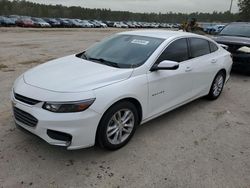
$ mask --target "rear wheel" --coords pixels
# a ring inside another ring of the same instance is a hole
[[[225,80],[226,75],[221,71],[222,72],[220,72],[216,75],[214,79],[211,87],[210,90],[209,94],[207,96],[209,99],[214,100],[215,100],[220,96],[224,86]]]
[[[127,144],[132,137],[135,131],[136,127],[139,123],[138,113],[135,106],[131,103],[130,102],[124,101],[113,106],[105,113],[99,125],[97,133],[97,141],[100,146],[107,149],[111,150],[115,150],[120,148]]]

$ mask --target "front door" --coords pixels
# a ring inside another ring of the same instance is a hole
[[[165,111],[174,107],[186,101],[191,98],[192,98],[193,94],[192,85],[193,85],[192,70],[193,69],[192,64],[192,60],[189,60],[189,54],[188,50],[187,39],[183,38],[175,41],[170,44],[164,51],[160,56],[156,62],[156,63],[160,63],[164,60],[169,60],[179,62],[179,68],[176,70],[160,70],[147,73],[149,93],[148,98],[149,102],[148,109],[148,117],[150,117]]]

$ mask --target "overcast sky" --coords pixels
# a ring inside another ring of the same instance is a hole
[[[33,2],[51,4],[61,4],[67,6],[80,6],[88,8],[109,8],[112,10],[122,10],[134,12],[154,12],[159,13],[157,12],[165,13],[170,11],[175,12],[189,13],[192,12],[206,12],[221,11],[223,12],[229,10],[231,0],[28,0]],[[233,12],[238,12],[237,3],[238,0],[234,0],[233,7]]]

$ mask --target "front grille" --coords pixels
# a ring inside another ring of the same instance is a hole
[[[34,105],[40,102],[42,101],[40,101],[26,97],[16,93],[14,93],[14,95],[15,99],[27,104],[32,105]]]
[[[14,116],[16,120],[26,125],[31,127],[35,127],[37,125],[38,121],[37,119],[28,113],[21,110],[15,107],[13,109],[14,112]]]

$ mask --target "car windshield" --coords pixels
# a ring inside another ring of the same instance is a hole
[[[145,62],[152,54],[157,48],[165,39],[162,39],[150,37],[131,35],[115,35],[110,37],[91,47],[82,55],[82,58],[92,61],[104,64],[111,66],[122,68],[132,68],[137,67],[145,63]]]
[[[234,36],[247,37],[249,38],[250,36],[250,24],[231,24],[227,26],[220,32],[220,35]]]

